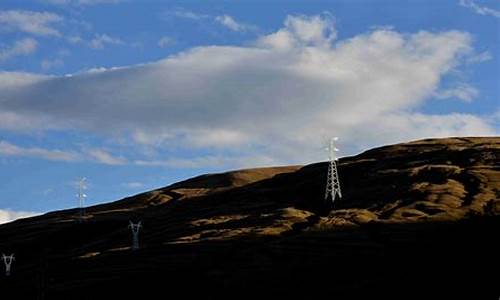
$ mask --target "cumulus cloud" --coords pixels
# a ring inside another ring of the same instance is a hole
[[[0,224],[8,223],[17,219],[30,217],[35,216],[40,214],[41,213],[34,212],[20,211],[16,211],[5,209],[0,209]]]
[[[243,31],[254,30],[256,29],[255,26],[250,25],[239,22],[236,21],[232,16],[225,14],[224,15],[216,16],[215,19],[216,22],[219,23],[224,26],[233,31],[239,32]]]
[[[26,38],[16,41],[12,46],[5,48],[0,48],[0,62],[4,61],[17,56],[25,56],[30,54],[36,51],[38,45],[37,41],[31,38]]]
[[[6,11],[0,11],[0,30],[16,31],[20,31],[36,35],[45,36],[60,36],[60,32],[52,26],[55,24],[63,21],[63,17],[53,13],[47,12],[40,12],[21,10],[8,10]]]
[[[333,18],[329,16],[321,16],[317,15],[312,17],[302,16],[288,16],[285,21],[285,27],[282,29],[272,34],[263,37],[258,40],[258,44],[262,46],[268,46],[280,49],[290,49],[296,47],[307,46],[326,47],[330,47],[336,38],[337,34],[334,24]]]
[[[317,150],[323,139],[333,135],[342,137],[345,151],[352,153],[366,147],[416,138],[455,135],[493,135],[495,131],[485,118],[468,114],[427,115],[419,112],[419,107],[435,97],[441,82],[451,71],[456,72],[474,52],[470,34],[458,31],[402,33],[389,29],[378,29],[338,41],[334,21],[327,16],[288,16],[282,29],[260,38],[251,46],[213,46],[197,47],[159,61],[146,64],[81,73],[68,77],[44,77],[36,81],[18,76],[16,84],[5,84],[0,91],[0,113],[14,114],[18,120],[34,118],[50,119],[49,124],[113,136],[119,134],[131,137],[137,143],[149,143],[180,148],[200,148],[206,155],[198,158],[172,157],[166,160],[135,160],[134,164],[179,167],[218,165],[266,164],[305,162],[324,158],[325,154]],[[466,99],[474,97],[472,90],[447,93]]]
[[[124,44],[122,40],[118,38],[112,37],[108,35],[104,34],[99,34],[101,35],[97,35],[92,39],[90,40],[89,45],[92,49],[98,49],[96,50],[104,49],[105,45],[120,45]]]
[[[492,16],[498,18],[500,18],[500,10],[496,10],[492,8],[482,5],[477,4],[474,0],[460,0],[459,3],[461,6],[466,7],[471,9],[476,13],[482,15],[487,15]]]

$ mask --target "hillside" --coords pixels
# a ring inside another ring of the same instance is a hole
[[[498,270],[498,233],[500,222],[500,137],[430,139],[372,149],[356,156],[339,159],[339,169],[343,198],[331,207],[323,200],[327,164],[252,169],[200,176],[165,187],[110,203],[87,208],[85,222],[79,223],[76,210],[59,211],[0,225],[0,252],[17,254],[11,277],[0,276],[0,290],[16,297],[7,299],[109,299],[150,299],[149,293],[164,293],[165,299],[200,295],[207,299],[243,299],[266,295],[281,298],[315,298],[325,294],[337,298],[349,298],[361,294],[382,295],[389,298],[405,295],[446,295],[468,293],[498,297],[500,290],[499,278],[489,274]],[[127,227],[129,219],[142,222],[139,251],[130,251],[131,233]]]

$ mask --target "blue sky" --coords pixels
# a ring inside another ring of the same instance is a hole
[[[13,1],[4,0],[0,2],[0,223],[33,213],[73,207],[77,204],[74,183],[80,176],[88,178],[87,205],[105,202],[166,185],[194,175],[237,168],[312,162],[325,159],[324,146],[329,136],[340,136],[341,155],[352,155],[374,146],[422,138],[464,135],[496,135],[500,132],[499,81],[500,2],[496,1],[208,1],[62,0]]]

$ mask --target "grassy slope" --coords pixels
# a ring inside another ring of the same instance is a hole
[[[338,297],[360,293],[398,295],[401,289],[413,295],[438,289],[436,293],[460,293],[466,291],[498,295],[498,285],[488,271],[498,269],[497,247],[500,207],[500,138],[457,138],[453,139],[427,140],[373,149],[357,156],[341,159],[339,169],[344,196],[331,211],[322,198],[327,164],[246,170],[198,177],[168,187],[88,209],[88,217],[82,225],[75,221],[75,210],[61,211],[0,226],[0,250],[17,253],[12,278],[0,277],[0,288],[7,294],[16,291],[26,299],[102,299],[107,292],[126,299],[145,290],[190,295],[201,293],[206,298],[249,298],[268,290],[283,297],[296,298],[326,293]],[[129,249],[130,233],[126,226],[129,219],[142,220],[141,249],[133,254]]]

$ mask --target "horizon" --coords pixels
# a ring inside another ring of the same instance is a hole
[[[115,0],[36,0],[22,2],[7,0],[0,4],[0,224],[34,214],[77,207],[75,181],[81,177],[89,178],[86,206],[109,202],[203,174],[239,169],[309,163],[327,160],[327,153],[323,149],[330,136],[339,136],[340,156],[348,156],[379,146],[429,138],[500,135],[499,77],[500,73],[500,6],[499,2],[465,0],[432,2],[416,1],[339,1],[242,3],[234,4],[224,1],[190,2]]]

